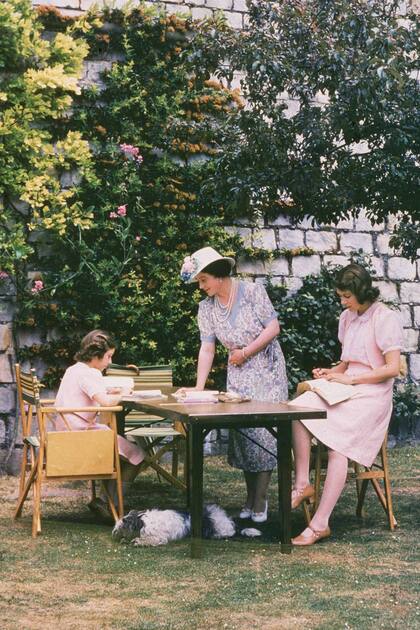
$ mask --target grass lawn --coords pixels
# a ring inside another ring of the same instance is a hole
[[[88,486],[81,483],[46,485],[43,506],[43,531],[37,540],[32,540],[29,505],[18,522],[12,520],[18,482],[16,478],[0,478],[0,578],[1,628],[25,630],[42,628],[152,630],[215,629],[266,630],[300,628],[307,630],[420,628],[418,563],[419,483],[420,448],[407,447],[390,451],[394,504],[399,527],[392,533],[387,529],[386,518],[371,487],[367,497],[368,516],[361,522],[355,517],[355,483],[349,482],[332,518],[333,537],[312,547],[295,549],[291,555],[282,555],[275,541],[273,522],[276,518],[275,481],[271,484],[270,519],[260,540],[207,541],[203,560],[190,560],[188,540],[156,548],[134,548],[111,541],[111,527],[96,522],[87,509]],[[205,460],[206,500],[219,503],[232,515],[236,514],[243,500],[243,484],[240,472],[229,468],[222,457],[212,457]],[[184,495],[150,474],[145,474],[137,480],[127,502],[130,507],[184,507]],[[303,513],[298,509],[293,515],[293,536],[304,527]]]

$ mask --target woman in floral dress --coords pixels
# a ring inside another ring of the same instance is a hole
[[[229,350],[227,377],[227,390],[258,401],[278,402],[287,399],[288,391],[284,357],[278,340],[279,326],[276,313],[262,284],[239,281],[229,276],[235,261],[231,258],[223,257],[211,247],[204,247],[185,259],[180,276],[187,282],[197,282],[208,297],[199,303],[198,320],[201,342],[198,360],[196,389],[203,390],[214,360],[216,339]],[[243,429],[239,431],[230,431],[228,457],[229,464],[244,471],[248,496],[240,513],[240,518],[250,518],[255,522],[264,522],[267,518],[267,491],[272,471],[276,464],[276,440],[266,429],[260,428]]]

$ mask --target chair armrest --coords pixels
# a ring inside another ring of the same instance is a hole
[[[55,399],[40,399],[41,406],[42,405],[53,405],[55,403]]]

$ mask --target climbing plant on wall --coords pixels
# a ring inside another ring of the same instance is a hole
[[[64,232],[70,222],[79,226],[81,230],[89,226],[92,218],[76,199],[74,193],[61,187],[60,178],[68,170],[77,167],[82,176],[88,176],[90,165],[90,148],[78,130],[71,130],[65,123],[74,98],[81,90],[77,83],[88,48],[85,42],[69,33],[60,33],[52,40],[42,38],[43,29],[28,0],[9,0],[0,4],[0,268],[3,278],[10,276],[16,280],[20,279],[21,264],[31,256],[36,235],[41,228],[60,234]]]
[[[23,328],[57,332],[54,337],[21,350],[21,356],[34,362],[39,357],[48,367],[44,380],[48,385],[55,385],[64,365],[71,361],[75,346],[81,334],[94,327],[103,327],[114,332],[119,341],[118,360],[140,363],[172,362],[177,379],[191,380],[195,371],[195,359],[199,342],[195,319],[198,292],[180,285],[179,270],[184,257],[201,246],[211,244],[227,255],[234,253],[238,242],[223,231],[224,206],[203,203],[198,197],[202,183],[213,173],[223,120],[242,104],[238,95],[210,78],[210,70],[195,72],[188,60],[191,33],[197,26],[192,21],[140,6],[131,12],[115,11],[88,16],[86,23],[71,26],[76,36],[84,38],[92,58],[115,59],[100,78],[101,83],[85,88],[73,106],[69,132],[87,141],[92,152],[88,173],[77,169],[68,173],[72,199],[80,211],[72,213],[72,221],[62,220],[57,226],[44,220],[44,244],[37,251],[36,265],[39,272],[35,284],[20,305],[17,325]],[[51,13],[43,10],[42,14],[50,29],[55,26]]]

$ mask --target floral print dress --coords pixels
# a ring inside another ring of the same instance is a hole
[[[198,322],[202,342],[213,342],[217,340],[229,350],[245,347],[257,338],[270,321],[277,318],[277,314],[262,284],[238,281],[236,298],[228,319],[224,321],[219,321],[217,311],[218,307],[213,297],[209,297],[199,303]],[[227,375],[227,390],[259,401],[276,402],[288,399],[288,389],[284,357],[278,339],[273,339],[265,348],[245,361],[240,367],[228,364]],[[238,431],[230,431],[228,454],[228,461],[231,466],[250,472],[258,472],[272,470],[276,465],[276,440],[265,428],[242,428]],[[255,442],[265,447],[260,448]]]

